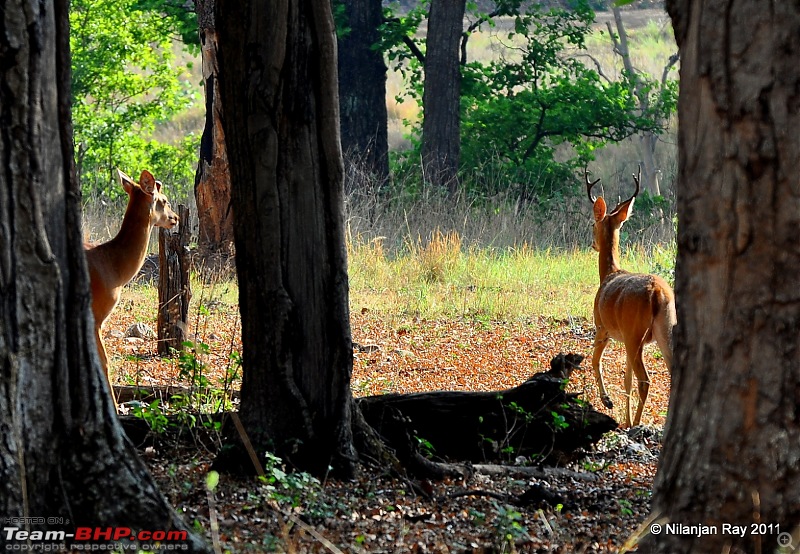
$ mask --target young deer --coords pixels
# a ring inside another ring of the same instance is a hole
[[[154,226],[170,229],[178,224],[178,217],[172,210],[167,199],[161,192],[161,182],[155,180],[152,174],[146,170],[142,171],[138,184],[123,172],[118,170],[120,182],[130,198],[119,231],[116,236],[107,242],[97,245],[85,245],[86,256],[89,270],[92,299],[92,306],[95,322],[95,337],[102,367],[108,381],[108,360],[101,332],[103,325],[119,300],[122,287],[128,283],[140,270],[144,262],[151,232]],[[109,380],[109,390],[113,391]]]
[[[606,407],[612,408],[613,404],[605,390],[601,368],[601,358],[610,338],[624,342],[627,357],[624,378],[626,394],[626,426],[631,427],[631,404],[632,372],[636,375],[640,400],[632,426],[639,424],[649,390],[649,377],[642,358],[644,345],[656,340],[668,369],[672,367],[672,335],[676,320],[674,293],[665,280],[656,275],[631,273],[619,268],[619,248],[620,228],[630,215],[635,198],[638,194],[640,173],[633,176],[636,188],[632,197],[621,203],[608,214],[605,199],[592,196],[591,189],[600,179],[590,183],[588,169],[585,173],[588,197],[593,204],[594,220],[594,240],[592,246],[599,254],[600,286],[595,298],[594,315],[596,329],[592,366],[602,401]]]

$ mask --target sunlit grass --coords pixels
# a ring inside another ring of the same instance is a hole
[[[597,253],[589,249],[535,249],[524,246],[499,250],[475,247],[464,250],[456,235],[439,233],[424,243],[416,238],[405,251],[392,256],[385,254],[380,239],[349,246],[349,262],[351,309],[372,311],[393,316],[415,316],[423,318],[470,318],[498,320],[522,319],[537,316],[590,319],[594,297],[599,283]],[[621,264],[630,271],[652,272],[656,260],[642,247],[628,249]],[[658,263],[667,264],[668,260],[660,259]]]

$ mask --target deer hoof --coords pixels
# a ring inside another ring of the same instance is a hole
[[[609,397],[604,395],[601,399],[604,405],[608,408],[613,408],[613,403]]]

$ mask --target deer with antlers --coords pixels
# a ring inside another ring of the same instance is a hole
[[[161,192],[161,182],[155,180],[152,174],[146,170],[142,172],[138,183],[118,169],[119,178],[122,186],[129,197],[128,204],[119,231],[115,237],[104,243],[97,245],[85,244],[86,257],[90,275],[90,284],[92,296],[92,308],[95,321],[95,336],[100,361],[109,385],[109,390],[113,391],[108,376],[108,360],[101,331],[104,324],[119,300],[122,288],[139,272],[145,260],[151,232],[154,227],[171,228],[178,224],[178,216],[173,212],[167,199]]]
[[[626,397],[626,426],[638,426],[649,391],[649,377],[642,358],[644,345],[654,341],[658,344],[668,369],[672,368],[672,341],[673,329],[676,324],[676,310],[673,290],[665,280],[657,275],[632,273],[621,269],[619,248],[620,228],[630,215],[634,201],[639,192],[641,168],[638,175],[633,175],[635,186],[634,194],[609,212],[604,198],[592,196],[592,188],[601,180],[590,181],[587,168],[585,174],[588,197],[593,204],[594,221],[592,246],[599,254],[600,286],[595,297],[594,312],[596,331],[592,361],[593,370],[602,401],[607,408],[613,407],[604,385],[601,364],[602,355],[611,338],[623,342],[627,356],[624,378]],[[631,421],[632,377],[634,373],[638,381],[639,404],[635,416]]]

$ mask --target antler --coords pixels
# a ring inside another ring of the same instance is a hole
[[[641,164],[638,167],[638,173],[636,174],[632,174],[633,179],[634,179],[635,186],[635,190],[634,194],[626,201],[629,201],[636,197],[639,194],[640,190]]]
[[[597,184],[601,179],[599,178],[592,182],[588,179],[590,174],[588,170],[588,164],[584,170],[585,178],[587,189],[587,194],[591,202],[593,203],[596,201],[596,197],[591,194],[591,190],[595,184]]]

